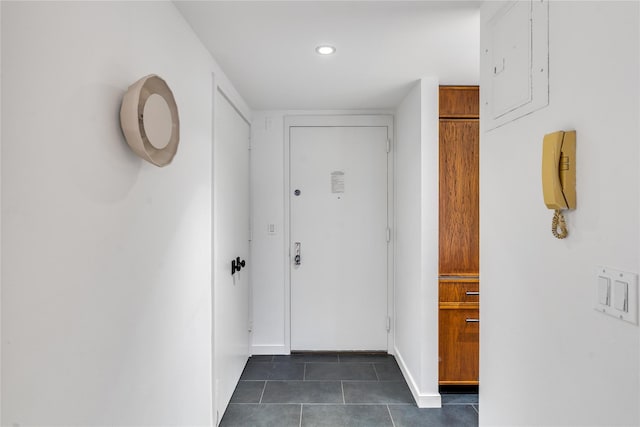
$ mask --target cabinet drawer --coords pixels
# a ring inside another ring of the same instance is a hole
[[[474,280],[454,281],[448,280],[440,280],[439,285],[439,301],[442,303],[479,303],[479,280]]]
[[[439,384],[478,384],[479,364],[479,309],[440,309],[439,314],[439,351],[440,355],[439,372]]]

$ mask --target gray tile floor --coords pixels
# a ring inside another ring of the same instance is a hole
[[[249,360],[220,425],[224,427],[303,427],[319,426],[336,427],[342,426],[383,427],[439,427],[444,426],[467,427],[478,425],[478,394],[442,394],[443,407],[436,409],[418,409],[393,356],[378,354],[296,354],[289,356],[253,356]]]

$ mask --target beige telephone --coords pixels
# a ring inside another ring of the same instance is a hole
[[[575,188],[576,182],[575,166],[576,142],[576,131],[558,131],[544,136],[543,145],[542,170],[542,181],[544,200],[547,207],[555,210],[552,225],[552,234],[559,239],[564,239],[569,235],[561,209],[576,209],[576,192]]]

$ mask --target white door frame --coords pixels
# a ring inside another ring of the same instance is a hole
[[[392,355],[394,351],[395,322],[394,309],[394,249],[393,245],[394,205],[394,189],[393,170],[394,162],[393,155],[394,125],[393,115],[380,114],[382,115],[299,115],[285,116],[284,121],[284,249],[285,305],[285,318],[284,327],[285,349],[289,354],[291,350],[291,262],[290,221],[291,217],[290,204],[291,189],[290,184],[290,127],[367,127],[374,126],[387,127],[387,134],[390,142],[389,153],[387,160],[387,206],[388,226],[391,230],[392,235],[387,247],[387,315],[391,320],[390,328],[387,338],[387,352]]]

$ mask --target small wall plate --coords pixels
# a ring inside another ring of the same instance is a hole
[[[638,275],[635,273],[626,272],[599,265],[596,269],[596,281],[594,309],[605,314],[636,325],[638,324]]]
[[[179,117],[176,103],[172,92],[164,80],[155,74],[151,74],[140,79],[129,87],[123,98],[120,113],[121,126],[127,143],[137,155],[153,164],[161,167],[170,163],[177,152],[179,141]]]

